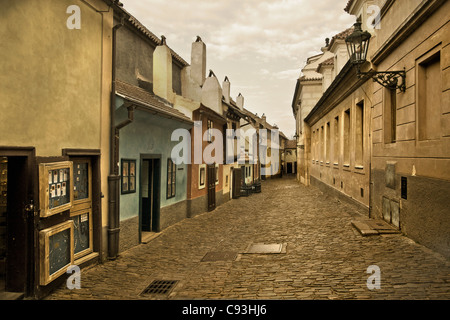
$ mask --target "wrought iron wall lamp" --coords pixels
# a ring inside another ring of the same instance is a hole
[[[354,31],[345,40],[350,58],[351,62],[357,69],[357,75],[361,78],[365,76],[368,76],[381,85],[392,90],[398,89],[402,92],[406,92],[406,71],[379,71],[361,72],[361,65],[367,61],[367,55],[371,37],[370,33],[366,31],[362,31],[361,22],[357,21],[354,25]]]

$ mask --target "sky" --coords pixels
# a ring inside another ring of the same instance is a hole
[[[269,123],[277,126],[290,139],[295,133],[295,121],[292,110],[292,102],[296,84],[308,57],[320,53],[326,38],[330,38],[354,24],[356,18],[343,11],[348,0],[166,0],[121,0],[125,9],[129,12],[158,37],[165,36],[170,47],[190,64],[191,58],[191,47],[197,36],[201,37],[207,48],[207,70],[212,70],[221,84],[227,75],[231,84],[231,96],[235,101],[240,92],[244,97],[244,108],[260,116],[265,114]]]

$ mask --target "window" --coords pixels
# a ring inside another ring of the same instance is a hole
[[[419,62],[417,70],[418,74],[418,128],[419,140],[426,140],[439,139],[441,136],[441,119],[442,111],[441,109],[442,93],[441,68],[440,63],[440,51],[432,52],[428,55],[422,58]]]
[[[339,145],[340,141],[339,136],[339,116],[337,116],[334,121],[334,150],[333,152],[334,164],[338,164],[339,162],[339,152],[340,154]]]
[[[344,134],[343,138],[344,146],[344,166],[349,166],[350,162],[350,109],[349,109],[344,112]]]
[[[213,125],[213,121],[208,119],[207,122],[207,140],[208,142],[212,142],[212,133]]]
[[[326,137],[325,154],[325,159],[327,164],[330,163],[330,123],[329,121],[326,125]]]
[[[396,143],[396,130],[397,122],[396,118],[397,110],[397,95],[396,90],[386,88],[384,92],[385,96],[384,103],[384,115],[383,113],[384,121],[384,144]]]
[[[362,101],[356,105],[356,118],[355,127],[356,133],[355,131],[356,137],[355,154],[355,158],[356,166],[359,167],[363,166],[364,143],[364,101]]]
[[[122,166],[121,164],[122,172],[121,178],[122,180],[122,188],[121,193],[124,194],[135,193],[136,191],[136,160],[122,159]]]
[[[169,158],[167,162],[167,199],[169,199],[175,197],[176,191],[176,165],[173,161],[173,160]]]
[[[205,181],[206,169],[206,165],[201,165],[199,168],[199,189],[201,189],[205,188]]]
[[[311,142],[312,146],[311,148],[312,154],[312,158],[313,164],[316,159],[316,131],[313,131],[312,136],[312,144]]]
[[[320,162],[322,163],[324,162],[325,154],[325,133],[324,126],[321,126],[320,131]]]

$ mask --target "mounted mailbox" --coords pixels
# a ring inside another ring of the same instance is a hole
[[[70,210],[73,205],[73,190],[74,186],[73,181],[73,163],[69,161],[64,162],[52,163],[44,164],[40,164],[39,169],[39,187],[40,201],[40,216],[43,218],[51,216],[55,214]]]

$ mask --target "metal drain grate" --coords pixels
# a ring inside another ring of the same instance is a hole
[[[154,280],[147,288],[143,290],[143,292],[139,295],[153,295],[151,294],[160,295],[167,295],[171,292],[178,282],[178,280]]]

